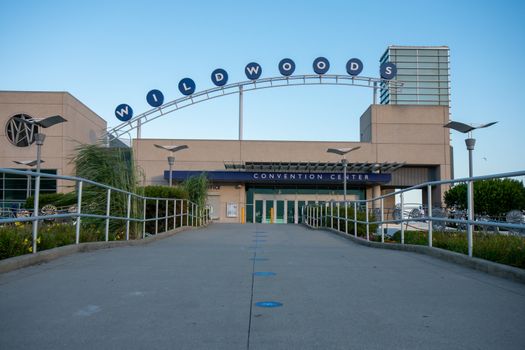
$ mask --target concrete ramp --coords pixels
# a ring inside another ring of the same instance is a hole
[[[238,225],[216,224],[207,228],[183,232],[172,237],[143,246],[110,249],[72,255],[49,263],[0,275],[0,349],[330,349],[525,349],[525,286],[419,254],[363,247],[329,232],[310,230],[298,225]]]

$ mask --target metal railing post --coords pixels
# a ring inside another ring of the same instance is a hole
[[[368,242],[369,240],[369,218],[368,205],[368,201],[366,201],[365,204],[366,222],[366,238]]]
[[[168,230],[168,218],[169,214],[168,213],[169,203],[167,198],[165,201],[165,207],[166,205],[165,212],[165,228],[164,232],[167,232]]]
[[[384,217],[384,198],[381,198],[380,203],[381,223],[380,227],[381,231],[381,242],[384,243],[384,229],[383,225]]]
[[[473,183],[470,179],[467,183],[467,203],[468,221],[472,221],[474,216],[473,199]],[[467,232],[468,252],[468,256],[471,257],[473,256],[473,225],[469,222],[467,225]]]
[[[83,182],[79,180],[78,184],[78,188],[77,207],[77,214],[76,231],[75,240],[76,244],[79,244],[80,238],[80,229],[81,219],[80,215],[81,213],[82,193],[82,187]]]
[[[336,203],[337,217],[337,231],[340,231],[340,203],[338,202]]]
[[[40,186],[40,182],[41,178],[39,169],[37,169],[37,174],[35,180],[34,205],[33,216],[39,216],[39,204]],[[38,228],[39,224],[38,220],[33,220],[32,225],[32,251],[34,255],[37,251]],[[38,152],[40,152],[40,146],[36,146],[38,147]]]
[[[145,238],[146,232],[146,214],[147,200],[148,199],[144,198],[143,209],[143,221],[142,219],[143,225],[143,239]]]
[[[110,213],[111,193],[111,189],[108,189],[107,192],[106,214],[105,236],[105,241],[107,242],[109,239],[109,226],[110,218],[109,220]]]
[[[401,244],[404,244],[404,236],[405,232],[404,227],[404,193],[401,193],[400,196],[400,202],[401,220]]]
[[[177,227],[177,201],[175,198],[173,201],[173,229],[175,230]]]
[[[330,228],[333,229],[333,203],[331,200],[330,205],[330,217],[331,223]]]
[[[156,204],[155,221],[155,235],[159,234],[158,233],[158,221],[159,205],[159,201],[160,200],[156,199]]]
[[[428,246],[432,248],[433,240],[433,228],[432,209],[432,198],[431,189],[432,189],[431,185],[427,185],[427,204],[428,230]]]
[[[345,233],[348,234],[348,203],[349,202],[345,201],[345,210],[344,208],[345,212]]]
[[[131,195],[132,194],[128,193],[127,204],[127,208],[126,227],[126,240],[129,240],[129,229],[130,225],[131,207]]]
[[[354,202],[354,235],[357,239],[358,226],[357,217],[357,202]]]

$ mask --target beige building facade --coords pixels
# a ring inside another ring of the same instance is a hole
[[[103,134],[107,127],[106,121],[73,96],[67,92],[32,92],[2,91],[0,95],[0,167],[28,170],[27,166],[15,164],[14,161],[30,161],[36,159],[36,145],[33,141],[35,132],[40,132],[46,135],[42,151],[42,170],[61,175],[75,175],[74,166],[70,162],[78,145],[95,143]],[[27,192],[26,180],[4,174],[0,174],[1,195],[0,200],[5,202],[26,200]],[[14,120],[18,118],[35,119],[59,115],[68,121],[45,129],[30,126]],[[67,190],[61,182],[43,181],[43,191],[53,192]]]
[[[303,204],[344,200],[342,156],[327,152],[327,148],[361,147],[347,155],[347,200],[370,198],[424,182],[451,178],[451,157],[449,131],[442,126],[449,122],[449,106],[393,105],[371,105],[360,117],[360,141],[345,140],[329,142],[304,141],[209,140],[133,139],[132,144],[136,164],[143,170],[145,185],[168,185],[170,176],[167,158],[170,153],[153,145],[187,145],[188,149],[174,153],[175,161],[171,175],[174,185],[191,176],[206,173],[210,182],[207,202],[212,209],[212,218],[220,222],[268,222],[297,223],[301,221],[301,208]],[[42,151],[42,170],[64,175],[74,175],[74,169],[70,161],[78,144],[96,143],[106,131],[107,122],[67,92],[0,92],[0,168],[25,169],[13,161],[35,160],[37,147],[31,141],[31,133],[36,131],[13,126],[13,117],[24,115],[31,118],[60,115],[68,121],[40,131],[47,135]],[[2,202],[25,200],[28,192],[23,179],[17,182],[4,173],[1,181]],[[438,206],[443,194],[443,188],[435,187],[432,194],[433,201]],[[48,188],[50,192],[68,190],[58,182]],[[391,207],[395,205],[393,196],[384,206]]]
[[[327,152],[327,148],[361,147],[348,155],[348,200],[370,198],[391,192],[396,188],[409,187],[426,181],[449,179],[451,175],[451,157],[449,131],[443,127],[449,120],[449,111],[447,106],[371,105],[360,118],[360,142],[347,141],[327,142],[304,141],[204,140],[136,139],[132,143],[137,163],[144,171],[146,184],[167,184],[169,175],[167,157],[170,153],[153,145],[187,145],[188,149],[175,153],[175,162],[171,178],[176,182],[205,171],[210,179],[209,202],[215,219],[221,222],[300,222],[300,207],[306,203],[343,200],[342,157]],[[437,204],[441,201],[442,188],[436,187],[431,194]],[[394,207],[393,198],[386,205]]]

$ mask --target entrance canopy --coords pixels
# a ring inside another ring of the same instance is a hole
[[[249,171],[276,172],[293,172],[320,173],[318,172],[334,173],[343,172],[343,165],[340,161],[336,163],[332,162],[225,162],[224,165],[226,170]],[[406,163],[388,162],[384,162],[382,163],[348,163],[347,168],[347,172],[364,173],[389,173],[403,166]]]

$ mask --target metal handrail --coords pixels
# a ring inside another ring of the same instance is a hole
[[[78,177],[43,173],[39,172],[0,168],[0,172],[9,174],[49,178],[60,180],[72,181],[77,184],[77,211],[70,213],[59,213],[48,215],[41,215],[35,199],[35,207],[31,216],[12,218],[0,218],[0,225],[19,222],[33,222],[33,253],[37,253],[38,227],[38,222],[43,220],[66,219],[76,219],[76,224],[75,243],[80,244],[80,226],[82,218],[94,218],[106,220],[105,232],[105,241],[109,241],[109,220],[126,220],[126,240],[129,240],[130,222],[139,222],[143,223],[142,234],[143,239],[146,235],[146,222],[155,221],[156,225],[155,235],[158,233],[158,220],[165,220],[165,232],[169,231],[168,224],[168,219],[173,219],[173,229],[177,228],[177,218],[181,218],[179,227],[186,226],[200,226],[209,224],[209,208],[200,208],[199,205],[186,199],[172,198],[149,197],[134,193],[90,180]],[[82,184],[86,183],[107,190],[106,215],[82,213]],[[126,216],[119,216],[111,215],[111,195],[116,192],[127,195]],[[163,216],[159,216],[158,209],[154,218],[147,218],[146,209],[147,201],[155,201],[157,210],[159,201],[163,201],[166,205]],[[143,201],[143,218],[131,217],[131,204],[132,196],[135,200]],[[168,213],[169,203],[173,203],[173,213]],[[177,213],[177,204],[180,200],[180,211]],[[186,223],[184,224],[184,217],[186,217]]]
[[[443,217],[437,217],[432,215],[432,198],[431,191],[433,186],[444,185],[458,183],[465,183],[471,189],[473,182],[482,180],[515,177],[525,176],[525,170],[512,172],[447,180],[430,181],[384,195],[375,197],[370,199],[364,199],[348,201],[331,201],[322,206],[320,211],[311,209],[320,205],[312,204],[304,206],[305,219],[304,222],[308,226],[316,228],[320,227],[319,222],[325,222],[326,226],[340,231],[340,220],[344,220],[347,234],[348,232],[348,222],[354,222],[354,236],[357,237],[357,224],[362,224],[366,225],[367,236],[366,239],[369,240],[369,228],[371,224],[377,224],[381,233],[381,242],[385,241],[384,224],[400,224],[401,238],[401,244],[404,244],[404,224],[411,222],[428,222],[428,246],[432,247],[433,222],[446,223],[453,223],[463,225],[467,228],[468,253],[469,257],[473,256],[473,226],[505,228],[519,230],[525,232],[525,223],[520,224],[505,222],[491,221],[493,220],[484,221],[476,220],[475,217],[463,219]],[[405,217],[401,215],[400,219],[385,219],[384,215],[385,211],[383,204],[383,199],[397,195],[401,195],[401,205],[400,209],[402,214],[404,209],[403,194],[410,191],[423,188],[427,188],[427,195],[426,214],[416,218],[412,217]],[[369,220],[369,210],[379,210],[380,219]],[[357,210],[363,208],[366,214],[366,220],[357,220]],[[340,216],[339,209],[334,216],[334,206],[338,208],[345,207],[345,213],[344,217]],[[348,218],[347,211],[348,207],[353,207],[354,213],[354,219]],[[376,203],[379,201],[381,204],[380,208],[369,208],[369,202]],[[470,212],[470,201],[467,201],[467,212]],[[326,207],[325,214],[326,219],[323,216],[323,207]],[[334,219],[337,219],[337,227],[334,226]]]

